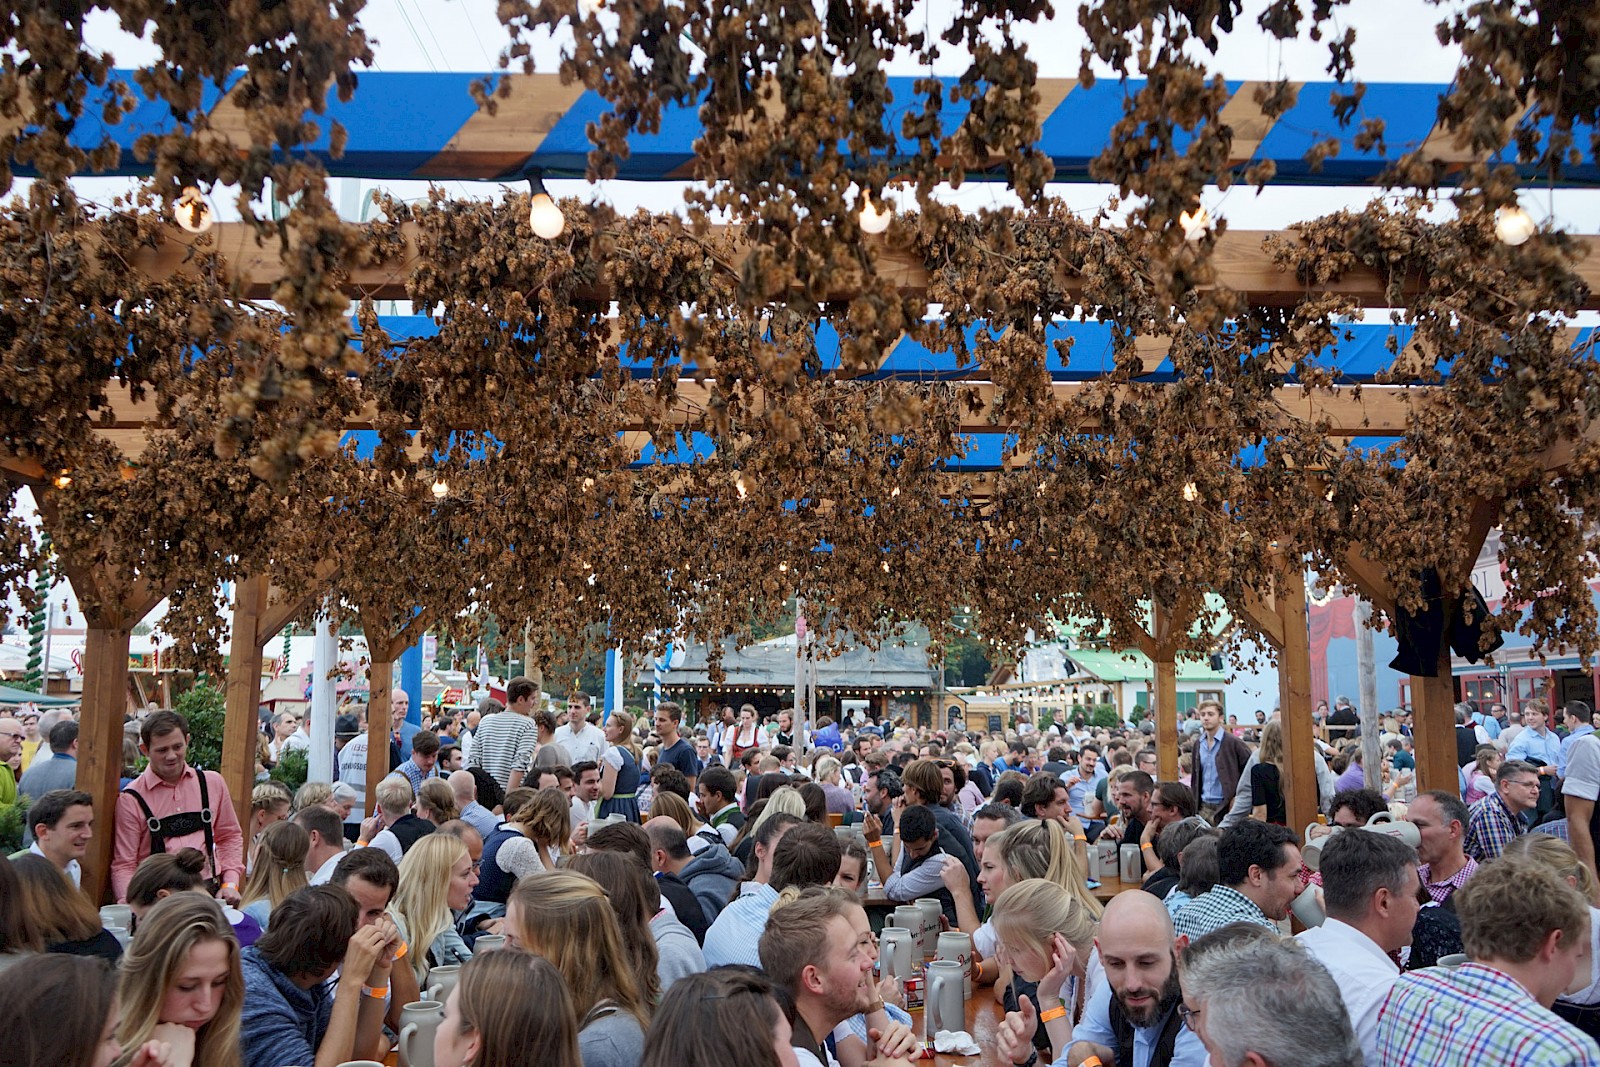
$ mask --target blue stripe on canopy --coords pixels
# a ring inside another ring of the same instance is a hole
[[[341,123],[350,135],[345,154],[338,161],[327,157],[327,132],[312,149],[333,175],[385,179],[516,179],[529,167],[542,168],[547,177],[583,178],[591,145],[587,131],[610,108],[595,92],[583,90],[573,102],[554,74],[516,81],[514,92],[532,95],[531,108],[557,116],[546,136],[534,129],[511,131],[511,144],[521,136],[530,148],[526,156],[505,153],[506,133],[527,108],[503,107],[497,118],[479,114],[467,86],[482,75],[467,73],[364,72],[350,103],[329,100],[326,117]],[[1369,83],[1351,127],[1339,128],[1329,98],[1345,88],[1330,82],[1304,83],[1294,106],[1274,121],[1264,120],[1266,132],[1250,162],[1272,160],[1278,184],[1321,186],[1369,183],[1402,155],[1420,146],[1434,130],[1437,102],[1449,87],[1441,84]],[[1143,80],[1102,79],[1088,89],[1067,78],[1041,82],[1042,95],[1060,102],[1042,119],[1038,147],[1054,162],[1056,182],[1091,183],[1090,164],[1107,145],[1112,127],[1122,118],[1124,101],[1145,86]],[[617,160],[620,178],[639,181],[683,180],[691,176],[695,142],[702,134],[698,102],[662,108],[659,133],[629,135],[630,156]],[[100,115],[106,92],[90,86],[85,116],[78,120],[71,140],[82,147],[95,147],[106,133],[123,150],[108,175],[146,175],[151,167],[131,150],[141,134],[171,130],[176,124],[165,104],[144,101],[121,124],[106,126]],[[901,157],[909,157],[917,146],[902,135],[905,116],[923,107],[911,77],[889,78],[894,97],[884,117]],[[1587,156],[1554,177],[1556,186],[1600,187],[1600,164]],[[956,79],[943,80],[941,117],[945,131],[952,133],[970,105],[952,93]],[[1358,150],[1353,143],[1362,119],[1385,121],[1384,152]],[[1340,149],[1315,169],[1304,159],[1311,148],[1332,137]],[[1003,167],[971,173],[972,180],[1005,180]],[[1515,165],[1514,150],[1500,159],[1517,166],[1524,179],[1539,177],[1532,166]],[[222,93],[216,86],[203,92],[202,105],[210,111]],[[1253,93],[1252,84],[1229,82],[1232,93]],[[1588,144],[1588,127],[1574,129],[1577,144]],[[112,76],[132,84],[130,70],[118,70]],[[1248,101],[1240,107],[1251,114],[1259,110]],[[18,164],[17,173],[30,176],[35,172]],[[1179,131],[1176,141],[1180,147],[1189,136]]]

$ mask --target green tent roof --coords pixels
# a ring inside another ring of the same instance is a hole
[[[43,708],[73,706],[81,705],[81,697],[49,697],[31,691],[0,685],[0,706],[11,706],[31,703]]]
[[[1137,651],[1122,652],[1086,649],[1074,649],[1065,651],[1065,656],[1085,671],[1104,682],[1112,683],[1154,680],[1154,666],[1149,658]],[[1225,682],[1226,678],[1223,672],[1213,670],[1207,660],[1180,657],[1176,664],[1176,679],[1181,682]]]

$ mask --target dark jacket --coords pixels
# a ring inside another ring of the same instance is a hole
[[[677,877],[688,886],[702,906],[707,925],[713,922],[735,893],[744,873],[744,866],[720,844],[711,844],[691,859],[689,863],[677,873]]]
[[[658,890],[663,899],[671,905],[680,922],[693,934],[697,943],[703,944],[709,925],[700,902],[688,885],[676,876],[666,873],[659,873],[655,876]]]
[[[1216,752],[1216,768],[1221,782],[1223,799],[1218,811],[1225,813],[1231,808],[1243,768],[1252,755],[1250,748],[1224,727],[1219,729],[1220,744]],[[1204,780],[1204,768],[1199,749],[1205,738],[1204,732],[1196,736],[1192,762],[1193,766],[1191,786],[1197,799],[1203,796]]]

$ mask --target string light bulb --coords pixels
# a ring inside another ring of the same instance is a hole
[[[73,480],[69,470],[62,469],[53,480],[55,488],[64,490],[72,484]]]
[[[869,195],[863,194],[859,220],[860,227],[863,232],[870,235],[882,234],[887,230],[893,217],[893,208],[886,203],[875,203]]]
[[[1197,500],[1199,496],[1199,491],[1197,485],[1193,482],[1187,482],[1182,489],[1182,495],[1184,500],[1191,503]]]
[[[209,230],[215,222],[214,212],[206,196],[195,186],[186,186],[173,206],[174,221],[186,232],[200,234]]]
[[[449,485],[444,479],[440,478],[435,480],[431,486],[431,490],[432,494],[436,500],[442,500],[449,495]]]
[[[541,176],[537,171],[528,176],[531,198],[529,217],[530,227],[536,236],[546,240],[552,240],[560,236],[564,230],[565,222],[564,216],[544,186]]]
[[[1514,247],[1525,244],[1538,228],[1532,218],[1517,204],[1503,206],[1496,211],[1495,222],[1495,232],[1498,239],[1504,244]]]
[[[1193,243],[1202,239],[1211,226],[1209,214],[1204,207],[1198,207],[1190,211],[1185,211],[1179,215],[1179,225],[1183,230],[1186,241]]]

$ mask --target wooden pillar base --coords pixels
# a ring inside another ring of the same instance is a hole
[[[82,888],[97,905],[107,899],[114,842],[114,818],[121,777],[128,662],[132,626],[109,627],[90,621],[86,635],[85,668],[76,787],[94,796],[97,828],[82,862]]]
[[[1449,647],[1440,649],[1437,677],[1411,676],[1414,743],[1417,766],[1417,787],[1419,791],[1441,790],[1456,795],[1460,795],[1460,780],[1455,737],[1454,706],[1457,701]]]
[[[1284,745],[1284,765],[1283,782],[1289,826],[1299,832],[1314,821],[1321,807],[1315,768],[1315,750],[1312,732],[1311,667],[1304,573],[1291,568],[1275,582],[1274,602],[1283,638],[1279,658],[1279,703]]]

